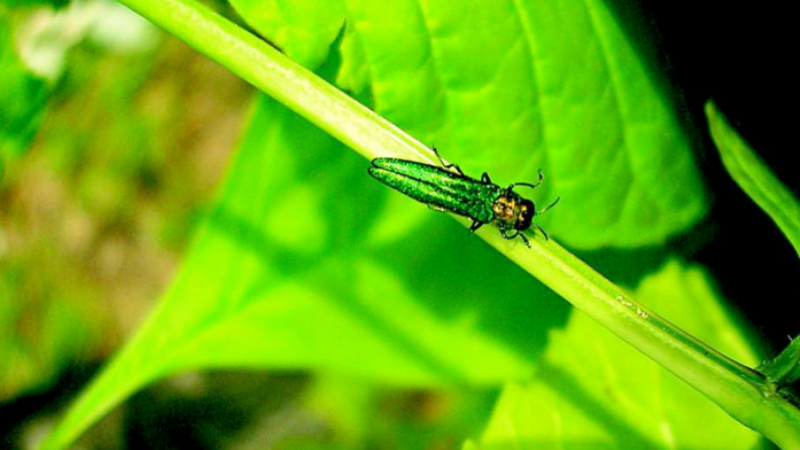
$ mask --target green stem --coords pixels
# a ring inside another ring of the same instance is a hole
[[[531,249],[507,242],[495,233],[486,233],[482,237],[528,272],[535,276],[571,303],[643,353],[689,384],[718,405],[739,422],[759,432],[784,449],[800,449],[800,411],[776,392],[775,385],[763,375],[726,357],[638,303],[622,290],[556,243],[539,239],[531,240]]]
[[[742,423],[760,432],[785,449],[800,449],[800,412],[775,392],[772,384],[761,374],[725,357],[640,305],[626,293],[554,242],[534,238],[529,249],[522,245],[504,240],[496,233],[480,232],[481,237],[588,315],[701,392]],[[258,38],[192,0],[119,0],[124,4],[189,44],[326,131],[367,158],[379,155],[431,162],[434,157],[428,149],[393,125],[283,55]],[[72,440],[62,436],[61,445]]]
[[[758,368],[760,372],[764,373],[771,382],[775,383],[778,388],[789,385],[800,379],[800,337],[796,337],[777,357],[764,363]]]
[[[377,149],[406,158],[434,162],[431,151],[398,128],[298,64],[292,61],[261,39],[193,0],[118,0],[123,4],[222,65],[260,90],[276,99],[367,158],[373,158]]]
[[[710,100],[705,107],[711,134],[726,169],[737,184],[775,223],[794,247],[796,252],[800,255],[800,204],[789,189],[775,176],[769,168],[729,123],[727,119]],[[779,389],[800,379],[800,340],[796,339],[777,357],[762,364],[758,369],[762,373]]]

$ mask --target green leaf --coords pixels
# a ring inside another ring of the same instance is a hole
[[[543,168],[547,179],[537,196],[544,201],[561,196],[558,212],[542,219],[547,229],[572,246],[589,249],[607,246],[634,247],[659,243],[696,223],[706,213],[707,203],[686,133],[681,128],[665,91],[603,1],[565,2],[526,0],[456,4],[442,0],[425,2],[355,0],[347,2],[347,28],[341,43],[342,70],[337,82],[358,94],[368,78],[376,111],[424,142],[436,145],[447,159],[457,162],[474,176],[486,171],[502,183],[535,179],[538,168]],[[280,22],[285,6],[281,2],[257,2],[259,14]],[[334,42],[331,27],[341,25],[337,14],[320,35],[309,27],[305,33],[331,38],[316,45],[317,51]],[[328,13],[325,8],[309,8],[303,20],[318,27]],[[281,40],[279,30],[303,25],[287,18],[283,27],[273,25],[277,32],[259,28],[270,40]],[[305,42],[284,42],[287,54],[304,53]]]
[[[778,356],[763,363],[758,369],[772,381],[778,388],[790,385],[800,379],[800,338],[794,338],[791,342]]]
[[[340,47],[341,58],[342,60],[336,79],[336,85],[342,89],[357,95],[362,94],[369,88],[370,78],[370,67],[365,55],[363,46],[360,41],[359,35],[351,22],[347,22]]]
[[[724,165],[730,175],[739,186],[776,224],[793,246],[796,252],[800,255],[800,204],[790,191],[771,171],[761,159],[732,127],[713,102],[707,102],[706,112],[712,137],[720,153]],[[779,386],[789,384],[800,378],[800,341],[795,339],[779,356],[764,363],[758,369]]]
[[[275,0],[230,0],[230,2],[247,23],[281,49],[291,58],[307,67],[314,69],[320,65],[327,59],[330,46],[339,33],[344,23],[344,7],[339,0],[313,0],[297,1]]]
[[[59,9],[64,7],[69,4],[69,0],[2,0],[2,4],[3,3],[12,8],[29,7],[34,7],[46,5],[51,7],[55,9]]]
[[[712,101],[706,104],[706,112],[712,137],[719,151],[726,169],[737,184],[776,224],[791,243],[796,251],[800,256],[800,205],[791,192],[770,170],[759,157],[728,123],[726,119],[717,109]]]
[[[77,402],[53,436],[48,448],[61,448],[134,390],[158,378],[191,368],[246,367],[331,370],[398,386],[493,385],[527,376],[544,345],[546,329],[565,320],[567,306],[546,289],[451,220],[383,188],[366,175],[366,162],[301,118],[268,99],[258,103],[218,203],[203,226],[177,279],[150,320]],[[394,213],[421,214],[427,238],[397,242],[391,233],[376,231],[376,227],[392,227],[383,217],[382,200],[388,196],[399,198]],[[467,283],[481,278],[482,284]]]
[[[50,89],[44,80],[31,75],[21,62],[16,52],[11,31],[11,23],[0,9],[0,87],[0,145],[0,177],[3,171],[3,159],[20,156],[28,148],[40,125],[47,102]]]
[[[750,449],[758,441],[758,435],[735,421],[700,394],[581,313],[575,312],[565,330],[552,333],[550,344],[533,380],[527,383],[512,383],[504,391],[488,428],[476,449],[572,449],[689,448]],[[635,292],[638,298],[718,349],[746,363],[753,363],[758,359],[736,320],[728,315],[711,286],[707,275],[697,267],[685,267],[671,260],[663,269],[643,280]]]

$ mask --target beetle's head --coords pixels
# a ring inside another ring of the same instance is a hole
[[[525,231],[531,227],[533,219],[536,214],[536,209],[534,204],[531,200],[525,199],[521,199],[516,219],[514,223],[514,228],[519,231]]]

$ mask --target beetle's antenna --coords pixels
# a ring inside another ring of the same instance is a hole
[[[536,215],[540,215],[545,213],[552,208],[559,202],[560,198],[560,196],[559,196],[549,205],[540,210],[536,211]]]

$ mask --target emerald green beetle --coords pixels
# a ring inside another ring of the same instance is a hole
[[[549,239],[546,232],[539,226],[533,222],[534,217],[542,214],[557,204],[560,198],[556,198],[550,205],[538,211],[532,201],[524,198],[513,190],[518,186],[535,188],[543,181],[543,175],[540,169],[537,183],[513,183],[505,188],[493,183],[487,173],[483,173],[480,181],[465,175],[458,165],[446,163],[433,148],[441,166],[430,165],[396,158],[377,158],[372,160],[372,165],[368,170],[369,174],[382,183],[439,211],[447,211],[470,218],[472,223],[469,231],[474,232],[487,223],[495,223],[505,239],[521,238],[526,245],[530,247],[529,241],[523,233],[532,226],[541,231],[545,238]]]

